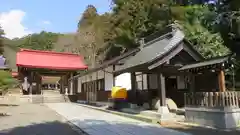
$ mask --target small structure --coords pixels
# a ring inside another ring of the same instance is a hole
[[[233,57],[231,56],[222,57],[211,59],[182,67],[180,70],[191,74],[191,86],[190,92],[185,94],[185,100],[186,120],[192,122],[208,126],[224,129],[231,129],[239,127],[240,122],[240,111],[239,107],[240,101],[240,93],[233,91],[227,91],[227,88],[225,86],[225,77],[224,72],[225,74],[226,69],[232,68],[234,64]],[[206,84],[212,84],[207,86],[206,88]],[[199,78],[203,78],[200,81]]]
[[[24,89],[23,92],[25,94],[41,94],[42,92],[42,87],[41,83],[42,81],[42,77],[40,76],[60,76],[61,78],[60,93],[64,94],[65,93],[72,95],[75,93],[73,90],[72,84],[68,86],[68,78],[73,77],[76,73],[79,70],[83,70],[87,69],[87,66],[85,65],[81,56],[74,54],[66,53],[62,53],[46,51],[42,51],[25,49],[22,49],[17,53],[17,57],[16,64],[18,68],[19,75],[19,79],[22,80],[23,86],[30,86]]]
[[[9,70],[8,66],[6,64],[6,58],[5,60],[4,56],[0,55],[0,70]]]

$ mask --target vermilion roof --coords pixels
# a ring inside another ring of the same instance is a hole
[[[59,70],[79,70],[86,69],[87,67],[83,61],[82,57],[78,55],[74,54],[66,53],[62,53],[47,51],[32,50],[26,49],[21,49],[17,54],[16,65],[21,67],[36,68],[52,69]]]

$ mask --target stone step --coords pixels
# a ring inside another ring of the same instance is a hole
[[[0,102],[3,103],[17,103],[15,104],[24,103],[57,103],[68,102],[70,101],[68,97],[63,95],[59,95],[55,96],[57,95],[52,96],[51,94],[51,96],[47,95],[23,95],[21,96],[0,96]]]

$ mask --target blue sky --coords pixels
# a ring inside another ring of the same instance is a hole
[[[78,21],[80,18],[87,5],[92,4],[97,8],[99,13],[103,13],[111,10],[110,9],[111,0],[1,0],[0,13],[0,23],[5,31],[6,35],[12,34],[12,37],[17,36],[21,36],[20,30],[22,30],[22,35],[28,34],[29,33],[38,32],[42,30],[65,33],[72,32],[76,31]],[[14,30],[13,27],[17,27]],[[17,32],[12,32],[15,30]]]

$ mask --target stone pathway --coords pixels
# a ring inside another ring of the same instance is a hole
[[[0,135],[79,135],[78,132],[74,131],[71,126],[67,123],[66,119],[65,119],[54,111],[43,105],[37,104],[22,104],[18,106],[1,106],[0,104],[0,113],[6,113],[6,112],[11,115],[2,117],[0,115]]]
[[[208,128],[200,127],[196,127],[188,125],[184,125],[176,123],[171,123],[173,124],[164,125],[164,127],[171,129],[177,130],[183,132],[187,133],[191,133],[193,135],[240,135],[240,129],[234,130],[223,130]]]
[[[158,125],[154,125],[142,122],[111,114],[91,109],[75,104],[71,103],[57,103],[55,104],[46,104],[48,107],[54,110],[74,124],[86,132],[91,135],[191,135],[184,133],[165,128],[161,127]]]

